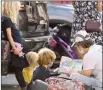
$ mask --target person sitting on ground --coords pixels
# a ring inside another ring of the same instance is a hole
[[[38,61],[39,67],[37,67],[35,71],[33,73],[33,81],[35,81],[37,79],[44,81],[48,78],[50,77],[50,73],[48,69],[49,68],[52,66],[53,62],[56,58],[56,57],[55,53],[51,50],[47,48],[43,48],[39,50],[41,51],[38,52]]]
[[[33,75],[33,71],[38,67],[38,62],[37,64],[38,58],[38,54],[36,52],[30,51],[32,52],[28,52],[26,55],[27,60],[30,66],[26,68],[23,69],[23,75],[26,83],[29,84],[31,81]]]
[[[92,85],[95,90],[102,90],[102,47],[101,45],[97,45],[93,43],[91,39],[85,30],[80,30],[82,31],[79,31],[76,33],[74,37],[75,39],[74,45],[76,48],[78,56],[83,59],[83,71],[80,73],[73,73],[70,75],[70,79],[76,78],[80,81],[87,85],[91,86]]]

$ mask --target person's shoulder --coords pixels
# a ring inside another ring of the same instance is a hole
[[[97,51],[102,50],[102,46],[101,45],[97,45],[95,44],[91,46],[88,53],[92,53],[90,54],[94,53],[92,54],[99,52]]]
[[[40,67],[36,68],[33,72],[33,76],[37,77],[41,75],[42,75],[43,69],[42,69]]]
[[[101,55],[96,53],[99,53],[100,48],[102,50],[101,48],[103,47],[99,45],[94,45],[90,47],[89,50],[84,56],[83,60],[91,60],[89,59],[94,60],[100,56]]]
[[[40,70],[40,68],[38,67],[34,70],[33,74],[38,73]]]
[[[1,18],[5,20],[6,19],[10,19],[8,16],[4,15],[2,15]]]
[[[34,73],[44,73],[48,70],[44,67],[42,66],[39,66],[39,67],[35,69]]]
[[[42,66],[41,66],[37,68],[39,69],[38,70],[42,72],[46,71],[46,68]]]
[[[1,16],[1,21],[4,22],[4,21],[8,21],[12,22],[10,18],[8,16],[4,15]]]

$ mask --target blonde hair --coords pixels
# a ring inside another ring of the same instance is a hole
[[[26,55],[26,58],[28,62],[30,65],[30,67],[35,68],[38,66],[38,62],[37,64],[38,58],[38,54],[36,52],[30,51],[32,52],[28,52]]]
[[[20,7],[20,1],[2,1],[2,15],[5,15],[11,18],[12,22],[17,24],[18,22],[17,23],[17,18]]]
[[[38,52],[38,58],[39,56],[38,63],[40,66],[44,65],[48,65],[53,61],[57,58],[56,57],[55,53],[51,50],[47,48],[43,48],[39,50],[41,51]]]

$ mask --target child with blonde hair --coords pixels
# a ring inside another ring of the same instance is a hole
[[[23,69],[23,74],[25,81],[27,84],[30,83],[32,78],[33,72],[38,66],[38,62],[37,64],[38,58],[38,54],[36,52],[30,51],[32,52],[28,52],[26,55],[26,58],[30,66],[26,68]]]
[[[48,69],[50,67],[53,65],[53,61],[57,58],[56,57],[55,53],[51,50],[47,48],[43,48],[39,50],[38,55],[38,61],[39,67],[37,68],[36,69],[33,73],[33,81],[35,81],[37,79],[44,81],[46,81],[44,80],[50,77],[50,73]]]

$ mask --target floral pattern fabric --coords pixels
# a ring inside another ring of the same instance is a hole
[[[72,29],[71,36],[73,37],[76,33],[77,32],[80,30],[85,30],[85,24],[87,20],[94,20],[101,21],[100,18],[101,20],[101,16],[97,9],[97,3],[99,2],[95,1],[73,1],[74,11],[74,15]],[[91,33],[90,32],[90,36],[95,43],[98,44],[102,44],[102,31],[101,33],[95,32]]]

